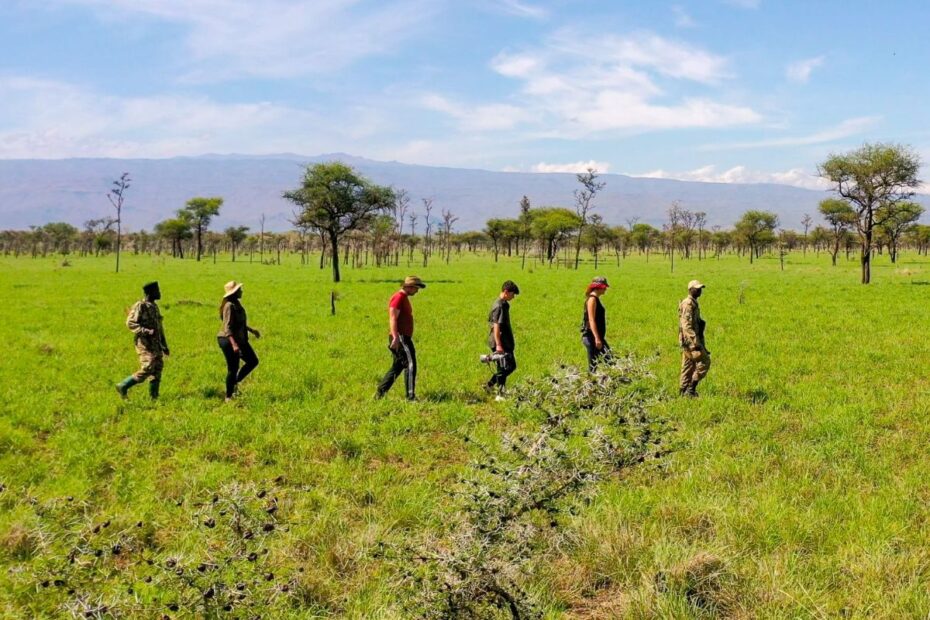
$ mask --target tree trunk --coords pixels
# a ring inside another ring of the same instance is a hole
[[[340,272],[338,256],[338,238],[336,234],[330,231],[330,240],[332,256],[333,274],[333,281],[337,283],[340,282]]]
[[[872,233],[869,229],[863,236],[861,255],[861,267],[862,271],[861,276],[861,284],[870,284],[871,251]]]

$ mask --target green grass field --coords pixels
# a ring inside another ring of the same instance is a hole
[[[466,435],[491,441],[525,422],[505,403],[489,402],[479,387],[489,374],[476,357],[485,352],[486,314],[504,279],[516,279],[523,293],[512,304],[519,367],[512,382],[544,375],[560,363],[584,364],[578,328],[590,265],[579,271],[455,256],[450,266],[348,269],[337,286],[325,272],[287,256],[283,266],[125,256],[121,274],[112,273],[112,259],[0,259],[0,462],[0,613],[10,618],[81,615],[146,618],[163,604],[170,617],[196,616],[162,571],[146,583],[129,558],[139,540],[188,571],[177,579],[201,579],[196,567],[212,554],[251,552],[204,523],[210,510],[236,514],[256,529],[273,518],[276,528],[255,537],[254,574],[238,569],[261,617],[403,618],[401,594],[375,550],[380,541],[398,541],[442,528],[449,515],[448,489],[475,453]],[[677,261],[674,275],[661,257],[608,260],[599,269],[613,284],[607,296],[608,338],[614,350],[652,357],[657,381],[669,394],[655,412],[673,421],[670,452],[603,482],[598,495],[565,524],[571,543],[549,550],[530,581],[551,618],[755,617],[766,618],[910,618],[930,615],[930,362],[930,261],[905,253],[896,267],[877,256],[871,286],[860,286],[855,261],[831,268],[828,254],[793,254],[782,272],[776,258]],[[153,405],[141,385],[122,403],[112,387],[137,365],[124,316],[148,279],[159,279],[169,345],[161,400]],[[408,271],[422,276],[430,286],[414,299],[421,403],[404,404],[400,385],[383,401],[372,400],[377,381],[389,365],[385,303]],[[215,340],[223,282],[244,280],[244,305],[263,338],[253,342],[261,361],[234,404],[223,404],[224,361]],[[701,302],[714,365],[697,401],[677,399],[677,304],[694,276],[709,285]],[[330,316],[329,295],[338,291],[337,316]],[[263,517],[274,496],[278,513]],[[250,617],[236,607],[228,617]]]

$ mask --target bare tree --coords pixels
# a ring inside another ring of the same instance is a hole
[[[443,210],[442,212],[443,224],[442,222],[443,242],[445,247],[446,261],[447,265],[449,263],[451,254],[451,244],[452,226],[459,218],[453,215],[451,211]]]
[[[804,257],[806,253],[808,242],[808,233],[809,229],[813,222],[812,217],[808,214],[805,213],[801,219],[801,223],[804,229],[803,250]]]
[[[119,272],[120,251],[121,243],[121,214],[125,196],[125,192],[129,189],[131,180],[128,172],[124,172],[119,179],[113,182],[114,186],[106,196],[116,211],[116,216],[115,221],[117,229],[116,244],[116,272]]]
[[[395,212],[397,223],[397,241],[395,251],[395,264],[399,266],[399,261],[403,236],[403,230],[404,220],[409,208],[410,198],[408,192],[404,188],[396,191],[395,208]]]
[[[579,266],[580,254],[582,242],[582,235],[588,220],[588,214],[594,208],[593,201],[596,195],[605,187],[606,183],[597,181],[598,175],[597,171],[593,168],[588,168],[585,173],[580,173],[576,175],[577,180],[583,187],[574,191],[576,213],[580,219],[580,224],[578,228],[575,259],[575,269],[577,270]]]
[[[431,240],[432,222],[430,217],[433,206],[433,198],[423,198],[422,200],[425,212],[425,233],[423,251],[423,266],[426,267],[431,249]]]

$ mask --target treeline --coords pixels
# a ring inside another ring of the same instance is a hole
[[[792,252],[828,252],[834,265],[841,251],[848,257],[858,247],[864,283],[868,283],[871,256],[887,252],[894,263],[903,247],[927,256],[930,246],[930,226],[917,223],[925,209],[910,199],[918,185],[919,157],[909,149],[898,145],[868,144],[845,155],[832,155],[820,168],[821,176],[835,184],[835,196],[819,203],[819,224],[808,214],[801,219],[802,230],[781,227],[777,214],[763,210],[748,210],[729,227],[708,224],[705,211],[691,211],[678,201],[669,206],[659,227],[634,217],[621,224],[609,224],[597,213],[596,198],[605,185],[594,169],[578,174],[573,206],[533,206],[525,195],[510,218],[491,218],[481,231],[457,231],[454,227],[459,218],[427,196],[414,202],[405,190],[375,185],[339,161],[307,166],[300,186],[281,195],[295,206],[290,221],[294,229],[286,233],[266,232],[263,215],[256,230],[242,225],[212,232],[209,226],[224,204],[221,197],[194,197],[151,231],[121,232],[121,215],[129,179],[125,172],[108,195],[118,216],[87,220],[81,230],[65,222],[54,222],[25,231],[0,230],[0,253],[17,256],[118,254],[122,251],[195,259],[228,254],[230,259],[280,263],[282,254],[299,254],[301,263],[332,268],[334,281],[340,280],[340,266],[428,265],[431,258],[447,262],[464,253],[491,253],[494,259],[517,256],[524,267],[528,261],[579,268],[581,251],[589,252],[596,268],[606,257],[618,261],[632,253],[644,255],[662,254],[674,270],[675,259],[706,259],[733,253],[752,261],[766,254],[777,254],[782,260]]]

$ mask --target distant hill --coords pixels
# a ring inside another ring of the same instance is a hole
[[[351,165],[373,181],[408,190],[415,210],[421,211],[420,198],[433,197],[437,217],[444,208],[458,216],[457,230],[481,229],[489,217],[515,217],[521,197],[527,195],[534,206],[554,205],[571,206],[577,183],[573,174],[500,172],[382,162],[338,153],[309,157],[285,154],[268,156],[222,155],[153,159],[0,160],[0,229],[25,227],[63,220],[79,226],[86,220],[113,213],[105,196],[113,180],[127,170],[134,181],[127,195],[124,220],[130,230],[148,229],[180,208],[191,196],[224,196],[223,215],[214,222],[215,230],[231,225],[258,226],[258,219],[264,212],[268,230],[287,230],[292,206],[281,198],[282,191],[297,187],[305,163],[338,160]],[[784,226],[798,228],[804,212],[816,216],[817,205],[826,193],[777,184],[728,184],[689,182],[605,174],[606,188],[596,201],[596,211],[610,223],[619,224],[632,216],[658,226],[671,202],[678,199],[686,209],[706,211],[709,224],[729,225],[746,209],[766,209],[778,213]]]

